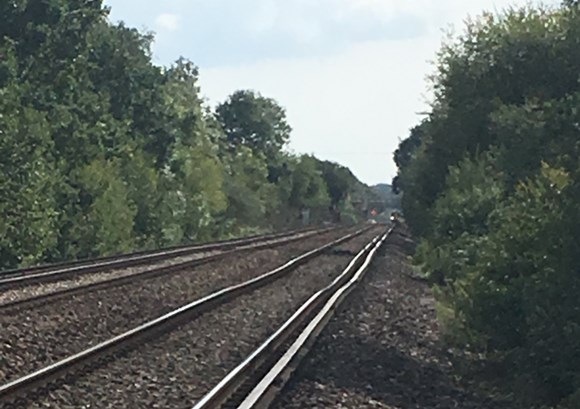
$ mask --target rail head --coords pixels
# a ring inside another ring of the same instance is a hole
[[[304,235],[293,236],[289,235],[274,238],[270,238],[262,243],[260,242],[243,245],[231,249],[227,249],[220,253],[210,255],[193,260],[146,270],[128,275],[124,275],[86,284],[37,295],[32,297],[24,298],[0,304],[0,313],[16,309],[20,309],[30,307],[37,307],[65,297],[97,291],[109,288],[117,288],[121,286],[134,283],[137,280],[145,280],[165,275],[200,266],[220,259],[235,254],[267,248],[274,248],[278,246],[284,245],[315,236],[322,233],[314,231]],[[326,229],[321,232],[323,233],[327,231]]]
[[[286,369],[291,362],[294,355],[301,351],[306,340],[310,339],[315,330],[320,331],[323,323],[329,319],[330,315],[337,305],[344,297],[346,292],[351,290],[355,284],[359,282],[375,254],[393,230],[392,228],[385,233],[376,237],[361,250],[351,261],[339,276],[334,279],[332,283],[314,294],[301,306],[282,325],[242,362],[225,376],[218,384],[196,403],[193,409],[213,409],[221,407],[233,394],[240,385],[244,384],[249,376],[267,360],[269,354],[275,351],[292,337],[292,333],[304,323],[314,312],[319,311],[298,337],[296,341],[290,348],[292,356],[284,355],[250,393],[246,399],[250,399],[251,404],[245,401],[245,408],[254,408],[262,401],[265,396],[272,396],[271,390],[273,385],[280,386],[276,381],[281,371]],[[267,407],[261,404],[258,407]]]
[[[100,262],[150,254],[197,248],[202,250],[208,247],[222,246],[250,240],[257,240],[269,238],[284,237],[282,236],[302,233],[306,233],[317,230],[330,230],[337,227],[330,227],[312,227],[272,233],[251,235],[243,237],[238,237],[211,242],[195,244],[186,244],[166,247],[158,249],[146,250],[139,250],[134,252],[118,254],[93,258],[88,258],[51,263],[21,268],[12,269],[0,271],[0,278],[20,276],[30,273],[36,273],[51,270],[63,269],[67,267],[73,267],[83,265],[89,265]]]
[[[281,239],[301,234],[308,235],[322,234],[334,228],[319,229],[301,230],[231,240],[220,242],[174,248],[146,253],[138,253],[92,260],[88,260],[82,263],[77,263],[58,265],[54,268],[45,269],[41,267],[31,269],[31,274],[22,273],[5,277],[6,273],[0,273],[0,289],[4,289],[58,280],[62,277],[108,271],[119,268],[124,268],[151,263],[173,257],[178,257],[204,251],[219,250],[226,250],[241,246],[254,244],[263,241]]]
[[[292,373],[297,367],[300,361],[306,354],[326,325],[340,304],[362,279],[377,251],[387,238],[386,233],[371,251],[364,262],[351,279],[334,293],[282,356],[271,368],[239,405],[237,409],[249,409],[266,408],[272,403],[288,381]]]
[[[211,294],[181,307],[112,338],[29,374],[0,386],[0,402],[14,399],[39,385],[45,384],[63,375],[73,368],[90,363],[95,359],[109,355],[122,348],[143,338],[147,338],[173,324],[178,323],[192,314],[201,314],[214,307],[269,283],[289,272],[330,248],[338,245],[362,234],[372,227],[365,227],[330,242],[313,250],[309,251],[290,260],[275,269],[246,281],[217,291]]]

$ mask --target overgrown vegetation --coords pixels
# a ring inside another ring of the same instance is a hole
[[[182,59],[166,69],[152,64],[150,50],[152,36],[122,25],[112,25],[100,0],[13,0],[0,2],[0,215],[0,269],[44,262],[117,253],[135,249],[159,247],[299,225],[300,210],[310,209],[312,221],[333,220],[339,212],[346,219],[359,219],[362,209],[354,209],[351,202],[368,193],[368,188],[358,181],[347,168],[308,156],[294,156],[283,150],[292,133],[283,108],[275,101],[252,91],[237,91],[213,111],[203,104],[198,85],[198,70],[191,62]]]
[[[435,97],[429,116],[414,129],[394,155],[400,171],[393,185],[404,192],[402,206],[411,229],[422,239],[415,257],[437,285],[437,292],[449,340],[485,355],[497,371],[493,380],[500,389],[518,396],[522,408],[541,407],[580,408],[580,204],[580,13],[578,2],[567,1],[557,9],[533,8],[511,9],[500,15],[486,14],[470,22],[462,35],[447,42],[440,51],[434,83]]]

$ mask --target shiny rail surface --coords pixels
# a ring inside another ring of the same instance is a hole
[[[147,255],[197,248],[203,250],[209,246],[218,246],[232,244],[236,244],[237,242],[270,237],[277,237],[301,232],[305,233],[317,229],[316,227],[310,227],[308,228],[291,230],[277,233],[253,235],[204,243],[179,245],[166,247],[161,249],[145,250],[100,257],[50,263],[27,267],[0,271],[0,278],[13,277],[42,272],[84,265],[90,265],[95,263],[134,257],[135,256]]]
[[[220,382],[195,405],[193,409],[237,408],[246,409],[267,408],[273,401],[289,379],[291,375],[325,326],[338,306],[362,279],[376,253],[394,229],[390,228],[386,233],[378,236],[357,254],[341,274],[329,285],[313,295],[275,332],[240,364],[226,375]]]
[[[268,248],[274,248],[325,233],[329,231],[328,229],[294,233],[297,236],[286,234],[282,236],[262,238],[255,238],[250,242],[245,244],[241,244],[231,250],[225,250],[220,253],[198,258],[198,259],[156,268],[86,284],[79,285],[74,287],[62,289],[30,297],[20,299],[3,303],[0,303],[0,314],[4,311],[25,308],[36,307],[62,298],[96,291],[100,291],[109,288],[114,288],[133,283],[137,280],[145,280],[182,271],[196,267],[236,254]],[[264,240],[266,243],[259,243]]]
[[[224,288],[172,311],[168,313],[85,350],[70,356],[57,362],[0,386],[0,402],[13,402],[33,389],[38,388],[99,360],[110,356],[115,352],[129,348],[133,346],[137,347],[142,342],[176,328],[182,323],[242,295],[273,282],[329,249],[360,235],[369,230],[373,226],[368,226],[346,235],[294,258],[273,270],[239,284]]]
[[[147,264],[171,258],[183,256],[205,251],[220,250],[226,250],[263,241],[283,238],[301,234],[307,235],[325,232],[334,228],[324,228],[322,229],[314,229],[298,230],[268,235],[264,235],[205,244],[181,247],[143,253],[136,253],[79,262],[74,262],[62,264],[36,267],[0,273],[0,290],[5,289],[61,280],[73,276],[101,272]]]

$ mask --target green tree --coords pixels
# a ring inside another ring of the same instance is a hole
[[[352,174],[349,169],[332,162],[325,161],[319,162],[318,167],[320,171],[328,190],[331,201],[331,206],[338,206],[343,201],[347,199],[350,193],[352,193],[356,179]]]
[[[142,151],[137,150],[133,153],[129,154],[123,161],[121,172],[121,177],[126,182],[127,190],[128,200],[135,204],[135,212],[133,234],[138,248],[153,248],[160,247],[167,244],[164,240],[162,233],[164,222],[168,222],[168,220],[163,220],[161,212],[163,205],[164,198],[161,191],[162,176],[154,166],[154,159],[148,159]]]
[[[226,219],[230,221],[230,230],[239,231],[245,231],[254,226],[267,227],[266,217],[269,205],[273,201],[272,205],[276,207],[274,188],[268,181],[268,170],[265,160],[259,156],[254,155],[249,148],[242,146],[229,158],[224,186],[228,204],[225,214]]]
[[[58,213],[54,197],[54,190],[58,183],[58,176],[50,159],[52,143],[46,118],[42,113],[21,104],[20,96],[26,85],[12,84],[0,90],[0,159],[0,215],[0,268],[9,268],[37,263],[47,257],[56,244],[57,236],[56,222]]]
[[[578,91],[580,86],[577,80],[577,68],[580,58],[576,41],[580,34],[578,26],[578,14],[568,9],[552,11],[541,9],[524,8],[501,15],[485,14],[478,20],[468,25],[463,35],[446,43],[440,53],[434,84],[436,98],[428,118],[422,125],[421,147],[415,151],[416,158],[409,166],[402,165],[400,173],[400,182],[410,208],[415,208],[416,218],[407,215],[415,232],[422,235],[430,230],[430,219],[429,211],[444,188],[445,180],[450,166],[455,165],[467,155],[473,156],[495,146],[501,145],[509,141],[501,138],[500,130],[494,121],[501,110],[528,104],[531,109],[548,101],[558,101]],[[401,149],[409,142],[403,141]]]
[[[307,155],[302,155],[297,161],[292,173],[292,188],[288,202],[290,206],[296,209],[308,208],[312,211],[320,213],[326,210],[330,204],[330,200],[328,193],[327,186],[322,176],[322,172],[318,168],[316,159]]]
[[[121,177],[121,170],[118,161],[109,161],[97,159],[80,170],[76,179],[79,184],[83,201],[83,213],[74,225],[74,232],[79,239],[75,252],[79,255],[84,257],[115,254],[129,251],[134,247],[133,232],[134,220],[136,209],[134,203],[130,201],[127,185]]]
[[[275,101],[252,91],[238,91],[214,111],[205,104],[200,92],[197,66],[182,58],[169,67],[156,67],[151,58],[152,34],[109,22],[101,0],[13,0],[0,3],[0,209],[4,213],[0,225],[0,267],[14,267],[33,263],[92,256],[199,241],[289,226],[298,206],[321,209],[328,204],[327,185],[331,186],[337,199],[345,194],[338,182],[321,175],[315,158],[296,159],[283,151],[291,132],[284,109]]]
[[[171,162],[172,173],[169,178],[172,200],[168,201],[173,206],[168,210],[173,217],[165,218],[173,228],[172,236],[169,242],[176,243],[210,239],[212,236],[214,217],[226,208],[226,199],[222,188],[224,176],[222,165],[209,144],[201,140],[199,145],[190,147],[182,146],[176,147]]]
[[[567,172],[545,165],[539,175],[518,186],[513,196],[494,211],[490,218],[490,234],[480,243],[473,265],[459,283],[463,291],[457,292],[453,300],[456,312],[463,318],[465,328],[495,354],[489,357],[498,360],[504,367],[527,407],[541,402],[553,405],[580,389],[580,373],[574,362],[580,358],[580,322],[577,312],[580,307],[577,296],[580,284],[577,272],[580,267],[577,256],[580,250],[578,241],[570,238],[577,236],[579,229],[578,218],[580,209],[576,199],[578,192]],[[507,368],[518,368],[515,373]]]
[[[281,150],[288,141],[290,136],[291,128],[287,123],[285,110],[275,101],[252,91],[237,91],[216,108],[216,114],[217,118],[224,130],[228,147],[233,150],[240,146],[245,146],[249,148],[256,154],[263,154],[270,161],[276,161]]]
[[[580,14],[572,4],[558,9],[526,8],[510,10],[500,15],[486,14],[468,24],[464,34],[446,44],[440,53],[435,84],[436,97],[427,120],[420,124],[420,143],[413,143],[417,128],[413,130],[412,139],[402,142],[396,157],[399,165],[398,185],[403,189],[403,210],[413,230],[422,239],[415,258],[438,284],[437,291],[441,314],[449,338],[482,353],[505,370],[494,379],[497,385],[515,392],[526,408],[548,406],[577,407],[580,402],[580,371],[571,364],[580,356],[580,344],[577,332],[578,248],[580,192],[577,181],[580,174],[579,151],[580,127],[578,67],[580,63]]]

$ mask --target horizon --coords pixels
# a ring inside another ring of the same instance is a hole
[[[485,10],[500,11],[512,5],[520,6],[531,2],[522,0],[507,2],[490,0],[479,0],[467,3],[459,0],[397,2],[393,0],[323,0],[315,3],[293,0],[282,3],[271,0],[248,0],[231,4],[223,0],[189,2],[182,0],[152,1],[144,8],[138,0],[106,0],[105,5],[111,7],[110,22],[124,21],[130,27],[155,32],[155,40],[152,47],[153,59],[156,64],[166,67],[183,55],[199,67],[201,93],[212,108],[238,89],[251,89],[274,99],[286,109],[288,120],[293,129],[289,150],[301,154],[312,154],[321,159],[336,162],[349,168],[357,178],[367,185],[390,182],[397,172],[392,156],[400,140],[406,138],[410,129],[418,124],[432,97],[426,77],[435,71],[429,61],[434,59],[444,36],[443,30],[452,27],[461,32],[467,15],[478,15]]]

